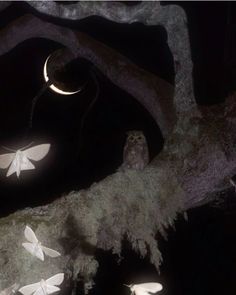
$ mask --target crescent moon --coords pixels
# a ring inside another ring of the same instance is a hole
[[[81,89],[78,90],[73,92],[68,92],[61,89],[60,89],[53,84],[52,84],[49,86],[51,90],[59,94],[64,95],[72,95],[81,91]],[[47,64],[50,57],[50,55],[49,55],[46,60],[44,66],[43,73],[45,82],[48,82],[49,78],[47,72]]]

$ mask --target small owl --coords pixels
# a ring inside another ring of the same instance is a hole
[[[147,142],[145,137],[142,131],[138,131],[135,130],[127,132],[127,136],[126,143],[124,147],[123,156],[123,161],[122,168],[124,169],[128,169],[143,170],[149,162],[149,154]]]

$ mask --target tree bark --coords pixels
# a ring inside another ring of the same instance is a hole
[[[5,9],[11,5],[11,1],[2,1],[0,4],[0,11],[4,10]]]
[[[144,1],[134,6],[128,7],[124,3],[110,2],[108,1],[80,2],[70,5],[65,5],[53,2],[33,1],[27,1],[29,5],[36,9],[40,13],[59,18],[74,20],[79,20],[94,15],[100,16],[109,20],[120,23],[127,23],[140,22],[146,25],[160,25],[164,27],[167,32],[168,38],[167,42],[174,58],[175,64],[178,64],[178,71],[176,68],[175,87],[175,92],[174,103],[177,114],[181,112],[185,112],[187,113],[197,106],[196,105],[193,93],[192,72],[192,64],[189,39],[187,25],[187,18],[183,9],[175,5],[170,5],[162,6],[159,1]]]
[[[160,78],[140,68],[123,56],[110,48],[82,33],[73,31],[67,28],[61,27],[55,25],[41,20],[31,15],[26,15],[13,23],[5,29],[0,32],[0,39],[2,42],[0,45],[0,56],[12,49],[18,44],[28,39],[35,38],[44,38],[52,40],[64,45],[71,50],[74,58],[81,57],[85,58],[94,64],[106,76],[115,84],[133,96],[141,104],[146,108],[153,117],[159,126],[165,137],[171,132],[176,121],[176,114],[173,101],[174,89],[172,85]]]

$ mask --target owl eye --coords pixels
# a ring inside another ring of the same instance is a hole
[[[135,138],[132,134],[130,137],[129,135],[129,139],[130,141],[134,141],[135,139]]]
[[[138,136],[137,138],[138,140],[142,140],[143,137],[142,136]]]

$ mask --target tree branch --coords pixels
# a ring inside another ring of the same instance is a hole
[[[11,5],[11,1],[3,1],[1,2],[0,3],[0,11],[4,10],[9,6]]]
[[[196,112],[196,105],[193,92],[192,69],[192,64],[190,46],[187,25],[187,18],[183,9],[178,6],[174,5],[161,6],[159,1],[144,1],[134,6],[127,6],[122,3],[103,1],[88,2],[80,1],[75,4],[65,5],[51,1],[27,1],[29,5],[36,9],[38,12],[55,17],[73,20],[77,20],[85,18],[92,15],[96,15],[118,23],[127,23],[140,22],[146,25],[161,25],[166,29],[168,36],[168,44],[174,58],[175,64],[178,64],[178,71],[176,68],[175,89],[175,94],[174,101],[177,114],[184,112],[186,116],[190,113]]]
[[[19,19],[0,32],[0,56],[12,49],[18,44],[30,38],[46,38],[57,42],[65,46],[70,49],[75,57],[83,57],[90,61],[95,65],[115,84],[130,94],[142,104],[146,108],[156,121],[163,133],[165,137],[171,132],[176,121],[175,109],[173,105],[173,86],[162,79],[140,68],[123,56],[110,48],[82,33],[73,31],[69,29],[45,22],[31,15],[27,15]]]
[[[76,20],[82,19],[94,15],[103,17],[115,22],[130,23],[137,21],[145,22],[149,22],[157,15],[157,11],[160,6],[159,2],[157,5],[153,6],[151,3],[143,2],[137,5],[129,7],[122,3],[114,2],[107,3],[106,1],[79,2],[75,3],[77,4],[64,5],[60,3],[53,2],[35,1],[25,1],[31,6],[39,12],[45,14],[50,15],[54,17],[67,19]],[[149,15],[147,20],[146,15]],[[153,7],[157,8],[153,10]]]
[[[171,173],[164,163],[160,163],[160,169],[147,168],[144,172],[134,171],[118,172],[99,183],[91,186],[89,190],[71,193],[49,205],[32,209],[25,209],[0,220],[0,235],[5,238],[0,240],[0,266],[1,270],[0,279],[0,289],[5,288],[11,282],[16,282],[23,285],[38,281],[43,274],[46,278],[57,272],[66,272],[68,277],[76,279],[79,272],[90,286],[92,281],[92,277],[96,272],[98,265],[94,255],[96,249],[112,250],[114,254],[120,255],[123,240],[125,236],[137,252],[144,257],[150,250],[150,260],[158,268],[161,261],[161,257],[155,237],[157,231],[163,233],[168,226],[172,224],[178,211],[183,209],[183,194],[173,174],[173,180],[169,183],[165,175],[171,177]],[[24,240],[23,232],[27,223],[36,231],[37,236],[43,245],[56,249],[62,253],[61,257],[53,259],[47,258],[43,264],[24,250],[21,244]]]
[[[157,232],[164,234],[167,227],[172,225],[178,214],[189,208],[203,204],[205,200],[209,200],[209,194],[220,188],[223,179],[235,174],[236,162],[236,153],[235,148],[226,150],[224,145],[232,147],[236,137],[236,102],[232,97],[225,105],[225,113],[215,117],[194,118],[189,121],[184,117],[180,119],[174,131],[167,141],[164,149],[144,171],[129,170],[118,172],[97,183],[93,184],[89,189],[78,192],[74,192],[46,206],[19,211],[5,218],[0,219],[0,235],[5,237],[0,242],[0,266],[1,270],[0,279],[0,289],[4,288],[15,282],[22,284],[36,282],[42,273],[46,277],[58,272],[66,272],[68,280],[77,278],[78,273],[84,278],[87,288],[91,287],[93,277],[96,272],[98,265],[95,256],[95,249],[112,250],[113,253],[120,255],[122,246],[122,241],[126,235],[134,250],[144,257],[150,251],[150,260],[158,269],[161,262],[161,256],[155,236]],[[29,256],[21,246],[23,239],[23,231],[26,224],[32,226],[40,240],[45,245],[61,252],[62,256],[57,259],[46,259],[45,263],[37,263],[33,257]],[[226,131],[228,135],[226,141],[220,139]]]

